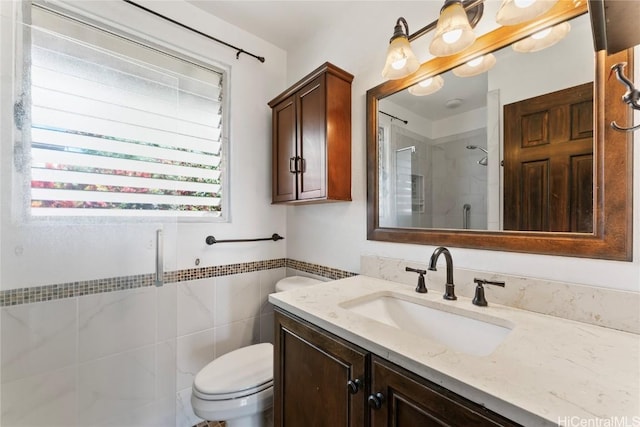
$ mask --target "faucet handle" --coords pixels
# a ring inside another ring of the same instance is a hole
[[[493,285],[503,287],[505,287],[505,281],[492,281],[484,279],[474,278],[474,283],[477,284],[474,297],[472,301],[473,304],[479,306],[487,306],[488,303],[485,297],[483,285]]]
[[[405,271],[410,272],[414,272],[419,274],[418,283],[416,288],[415,291],[419,293],[427,293],[427,290],[425,282],[424,274],[428,273],[427,272],[426,270],[416,269],[408,267],[407,268],[406,266]]]

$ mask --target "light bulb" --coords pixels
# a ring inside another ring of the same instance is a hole
[[[433,78],[429,78],[420,82],[419,85],[422,87],[426,87],[430,86],[433,82]]]
[[[471,67],[476,67],[483,63],[484,57],[485,56],[481,56],[481,57],[476,58],[467,62],[467,66],[468,65]]]
[[[411,47],[406,36],[398,36],[391,40],[387,50],[387,56],[382,74],[383,77],[387,79],[398,79],[406,77],[417,70],[420,64],[412,51]]]
[[[423,80],[416,84],[408,88],[408,92],[413,95],[418,96],[422,96],[429,95],[436,92],[442,88],[444,84],[444,80],[441,76],[437,75]]]
[[[442,34],[442,38],[446,44],[452,44],[458,41],[460,38],[462,34],[462,30],[460,29],[456,29]]]
[[[571,28],[570,24],[568,22],[564,22],[540,31],[511,45],[513,50],[517,52],[536,52],[554,45],[564,38],[569,32]]]
[[[445,7],[442,9],[436,25],[436,31],[432,40],[429,46],[429,52],[434,56],[447,56],[455,54],[468,48],[475,41],[476,37],[472,29],[466,12],[462,5],[462,0],[450,0],[445,3]]]
[[[406,65],[407,61],[406,55],[405,57],[400,58],[392,63],[392,67],[396,70],[400,70],[401,69]]]
[[[452,70],[453,74],[459,77],[471,77],[485,72],[489,70],[494,66],[496,62],[496,57],[492,54],[487,54],[482,56],[474,58],[471,60],[460,66],[455,68]]]
[[[513,25],[532,20],[542,15],[550,10],[559,0],[503,0],[496,16],[496,21],[501,25]]]
[[[536,40],[540,40],[545,38],[546,37],[550,34],[552,29],[551,28],[547,28],[545,29],[540,31],[532,35],[531,37]]]
[[[536,0],[514,0],[514,3],[516,7],[521,8],[525,8],[529,7],[533,4],[534,4]]]

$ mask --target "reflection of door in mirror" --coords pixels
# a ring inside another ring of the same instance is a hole
[[[505,206],[509,207],[504,213],[505,230],[593,232],[593,113],[593,83],[586,84],[506,105],[504,111],[504,148],[505,152],[504,173]]]

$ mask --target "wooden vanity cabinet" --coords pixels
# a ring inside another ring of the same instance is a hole
[[[517,426],[519,425],[490,411],[481,406],[362,349],[307,322],[276,309],[275,315],[274,376],[274,427],[357,427],[415,427],[446,426],[470,427],[491,426]],[[360,382],[357,388],[353,385],[356,379]]]
[[[272,110],[272,203],[312,203],[332,201],[351,201],[351,89],[352,75],[329,63],[325,63],[268,103]]]
[[[358,427],[365,426],[365,405],[367,394],[363,388],[366,383],[366,352],[309,324],[284,315],[276,311],[275,316],[276,329],[274,348],[275,357],[274,374],[274,426],[285,427]]]

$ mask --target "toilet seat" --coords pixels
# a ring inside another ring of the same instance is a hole
[[[237,349],[212,361],[195,376],[192,390],[194,395],[203,400],[216,401],[242,398],[253,395],[273,386],[273,345],[269,343],[263,343]]]
[[[194,386],[192,389],[192,393],[199,398],[203,400],[217,401],[235,399],[247,397],[260,392],[270,388],[274,385],[272,380],[258,386],[252,388],[231,393],[211,394],[204,393],[199,390]]]

